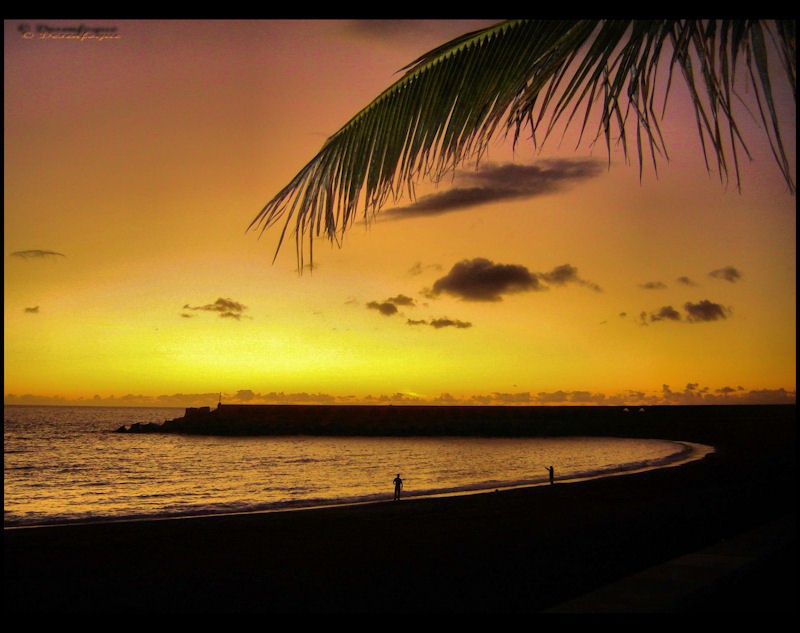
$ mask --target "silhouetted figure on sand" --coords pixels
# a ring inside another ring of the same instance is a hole
[[[400,498],[400,493],[403,487],[403,481],[398,473],[396,477],[393,481],[394,485],[394,501],[398,501]]]
[[[546,468],[547,471],[548,469],[549,477],[549,481],[551,485],[554,484],[554,468],[552,465]]]

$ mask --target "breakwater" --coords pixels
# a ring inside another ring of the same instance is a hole
[[[168,433],[228,436],[326,435],[337,436],[474,436],[519,437],[578,436],[658,437],[705,443],[722,432],[750,436],[757,427],[762,433],[778,427],[789,430],[794,438],[795,405],[723,405],[632,407],[558,406],[432,406],[312,405],[246,405],[220,404],[217,408],[203,407],[186,409],[184,416],[160,423],[133,424],[119,427],[117,433]]]

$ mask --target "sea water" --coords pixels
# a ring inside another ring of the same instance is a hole
[[[554,464],[556,480],[562,482],[680,464],[703,456],[714,449],[700,445],[665,440],[604,438],[337,437],[288,436],[272,437],[216,437],[163,434],[122,434],[112,432],[120,426],[140,422],[160,422],[182,416],[182,408],[44,407],[4,406],[4,527],[277,510],[388,500],[392,498],[394,478],[399,472],[404,481],[403,498],[466,493],[548,483],[547,467]]]

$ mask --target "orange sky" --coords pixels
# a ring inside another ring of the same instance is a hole
[[[486,22],[227,21],[223,22],[85,21],[84,25],[114,28],[107,40],[42,37],[44,31],[79,21],[5,21],[4,379],[6,403],[214,404],[220,392],[227,402],[452,402],[514,404],[753,402],[794,402],[796,385],[795,203],[760,136],[747,127],[753,161],[743,165],[742,193],[705,169],[693,122],[677,107],[665,126],[671,161],[642,174],[615,152],[609,171],[604,148],[552,143],[540,155],[528,147],[494,146],[483,168],[423,194],[473,188],[493,192],[479,204],[431,205],[427,213],[387,212],[368,228],[354,226],[341,249],[318,242],[313,273],[298,275],[291,241],[272,264],[278,234],[245,232],[257,212],[318,150],[326,139],[397,77],[397,71],[427,49]],[[779,104],[794,170],[795,108],[790,97]],[[515,276],[516,286],[474,288],[475,276],[480,270]]]

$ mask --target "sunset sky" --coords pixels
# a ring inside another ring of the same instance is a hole
[[[613,152],[609,168],[605,146],[552,141],[540,153],[523,141],[515,151],[498,141],[477,171],[468,169],[436,187],[423,185],[415,208],[406,199],[390,206],[369,227],[354,225],[340,248],[317,242],[313,269],[299,274],[292,240],[273,259],[279,232],[246,231],[258,212],[318,151],[326,139],[398,77],[400,68],[443,41],[489,23],[474,21],[84,21],[83,25],[109,28],[107,39],[42,38],[58,26],[80,26],[80,21],[5,21],[4,394],[5,403],[173,405],[214,405],[221,392],[224,402],[393,402],[501,404],[610,404],[794,402],[796,386],[796,206],[760,132],[748,119],[743,127],[753,161],[743,160],[741,190],[706,170],[692,114],[680,106],[681,86],[674,87],[664,129],[671,159],[641,173],[636,162]],[[795,103],[785,90],[778,104],[793,171],[795,164]],[[496,283],[474,283],[481,273]]]

